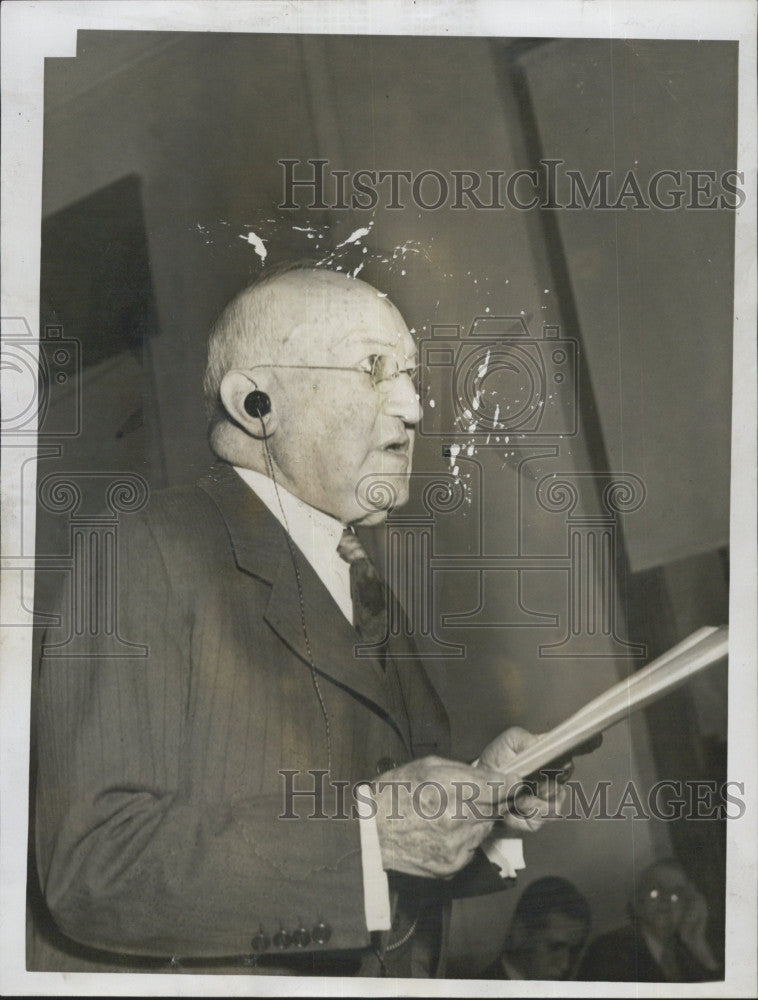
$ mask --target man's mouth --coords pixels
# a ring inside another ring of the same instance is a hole
[[[410,438],[404,437],[401,439],[395,439],[384,444],[380,450],[401,455],[407,455],[409,450]]]

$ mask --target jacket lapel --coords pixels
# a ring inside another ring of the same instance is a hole
[[[389,599],[395,606],[395,620],[401,623],[399,634],[390,638],[387,648],[388,656],[394,667],[405,711],[404,718],[411,720],[407,738],[413,757],[419,757],[431,754],[448,757],[450,753],[450,734],[447,713],[423,665],[411,635],[406,613],[395,595],[390,590]]]
[[[408,744],[409,740],[407,720],[402,713],[392,711],[387,694],[383,669],[376,658],[355,658],[354,647],[359,641],[357,634],[340,610],[309,562],[289,539],[280,523],[230,466],[219,463],[198,484],[214,500],[227,527],[238,568],[272,585],[264,617],[285,643],[308,665],[337,684],[369,701],[390,721]]]

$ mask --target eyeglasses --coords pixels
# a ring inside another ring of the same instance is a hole
[[[673,904],[679,903],[682,899],[681,894],[676,892],[666,892],[657,888],[653,888],[646,894],[646,898],[660,902],[667,901]]]
[[[293,370],[335,371],[356,372],[368,375],[373,388],[388,391],[392,383],[401,376],[405,375],[410,378],[417,392],[420,391],[422,366],[417,364],[409,365],[401,365],[397,358],[391,355],[371,355],[354,366],[290,364],[273,364],[257,365],[253,370],[263,368]]]

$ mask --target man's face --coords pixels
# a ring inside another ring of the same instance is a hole
[[[655,937],[663,941],[667,940],[678,930],[685,912],[685,907],[690,891],[690,884],[684,872],[675,867],[664,865],[659,865],[649,871],[640,885],[638,893],[638,910],[643,926]]]
[[[530,933],[529,943],[518,955],[524,978],[538,980],[565,980],[572,972],[587,936],[588,930],[586,923],[579,919],[557,912],[547,913],[545,926]]]
[[[346,523],[377,523],[386,517],[387,507],[407,503],[415,425],[421,417],[415,387],[408,372],[416,363],[416,346],[401,315],[389,301],[366,284],[325,272],[294,274],[280,294],[291,296],[283,313],[291,318],[277,361],[283,365],[312,365],[310,370],[274,368],[279,425],[270,443],[272,457],[287,488],[315,507]],[[379,356],[387,361],[381,368],[401,374],[375,384],[370,371]]]

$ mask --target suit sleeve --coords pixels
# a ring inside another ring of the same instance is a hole
[[[190,706],[192,611],[169,571],[147,520],[136,516],[121,526],[116,594],[118,639],[79,628],[82,602],[95,600],[95,577],[66,586],[61,604],[63,627],[47,635],[41,663],[38,718],[37,855],[40,879],[49,910],[62,931],[74,940],[93,947],[127,954],[183,957],[234,956],[276,949],[275,933],[305,931],[290,950],[341,950],[366,946],[358,819],[333,822],[309,818],[313,801],[294,802],[297,818],[282,821],[282,795],[217,797],[212,773],[200,782],[187,779],[195,724]],[[125,650],[120,640],[140,644]]]

